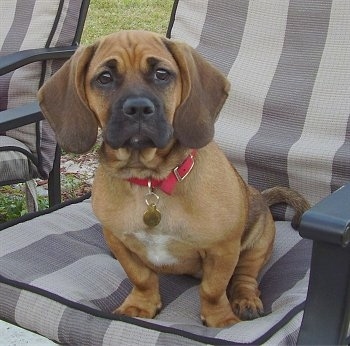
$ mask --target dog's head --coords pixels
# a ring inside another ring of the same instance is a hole
[[[104,37],[93,45],[79,48],[69,61],[45,83],[38,93],[40,105],[45,116],[56,133],[59,144],[67,151],[81,153],[90,149],[96,141],[98,125],[102,128],[104,141],[113,151],[124,147],[133,150],[142,150],[146,148],[164,148],[171,142],[178,142],[183,146],[189,148],[201,148],[212,140],[214,133],[214,123],[228,93],[229,85],[227,79],[189,46],[183,43],[172,41],[154,33],[139,31],[123,31]]]

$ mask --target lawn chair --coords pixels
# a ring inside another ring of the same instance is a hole
[[[51,206],[61,201],[60,186],[59,151],[56,147],[55,135],[46,120],[42,121],[42,116],[36,98],[37,91],[44,81],[62,65],[65,59],[69,58],[74,52],[80,40],[87,12],[89,1],[85,0],[73,1],[45,1],[3,0],[0,4],[1,21],[0,44],[1,49],[0,54],[0,186],[24,182],[26,187],[27,205],[29,211],[38,210],[34,178],[49,179],[49,202]]]
[[[246,180],[261,189],[277,185],[290,186],[305,195],[315,206],[303,215],[300,230],[301,237],[290,225],[290,210],[283,208],[275,209],[277,233],[272,257],[260,276],[260,289],[265,308],[265,316],[251,321],[243,321],[229,328],[208,328],[202,325],[199,315],[198,280],[185,276],[162,276],[160,282],[163,308],[154,320],[132,318],[110,314],[124,300],[132,287],[123,269],[112,256],[103,239],[101,227],[92,212],[90,199],[72,201],[48,211],[32,215],[31,219],[3,230],[0,234],[0,317],[63,344],[96,345],[188,345],[211,344],[223,345],[242,344],[349,344],[348,332],[350,311],[350,187],[349,183],[350,161],[349,115],[350,111],[350,6],[349,0],[329,1],[262,1],[222,0],[196,1],[175,1],[168,35],[186,41],[228,76],[232,85],[232,90],[217,123],[215,138]]]

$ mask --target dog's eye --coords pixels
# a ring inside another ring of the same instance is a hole
[[[113,78],[110,72],[106,71],[104,72],[103,72],[99,75],[97,79],[100,83],[104,85],[107,84],[111,83],[113,80]]]
[[[155,72],[155,79],[162,81],[166,81],[170,78],[170,74],[167,70],[163,69],[157,69]]]

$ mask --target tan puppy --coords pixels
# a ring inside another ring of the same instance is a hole
[[[256,279],[260,270],[269,258],[276,230],[267,204],[286,202],[293,205],[297,211],[295,222],[308,205],[298,194],[288,189],[276,188],[264,192],[264,196],[244,182],[213,141],[214,123],[229,91],[229,84],[225,77],[186,44],[172,41],[153,33],[138,31],[126,31],[104,37],[93,45],[80,48],[74,55],[39,91],[40,106],[56,133],[59,143],[65,150],[80,153],[89,150],[95,142],[98,127],[102,128],[103,142],[100,152],[100,165],[96,173],[93,188],[93,209],[103,226],[105,238],[112,252],[120,262],[134,286],[131,293],[115,313],[148,318],[153,318],[162,305],[159,292],[158,273],[190,274],[200,277],[201,318],[208,326],[221,327],[233,324],[241,320],[258,317],[263,311]]]

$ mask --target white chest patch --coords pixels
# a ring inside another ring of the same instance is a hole
[[[155,235],[149,234],[143,231],[138,232],[134,233],[135,237],[144,245],[147,251],[147,258],[152,264],[156,266],[169,265],[175,264],[179,261],[175,257],[170,254],[167,247],[168,243],[174,239],[171,236],[158,234]]]

